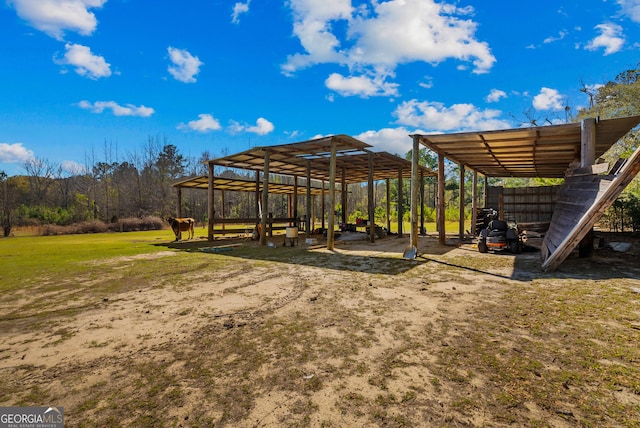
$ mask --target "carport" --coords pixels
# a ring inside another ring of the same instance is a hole
[[[544,269],[555,269],[575,246],[587,235],[601,214],[640,170],[640,154],[637,150],[624,167],[609,171],[607,175],[599,175],[608,171],[609,165],[596,162],[610,147],[640,123],[640,116],[601,120],[590,117],[577,123],[526,128],[433,135],[413,134],[413,152],[417,153],[420,143],[438,154],[437,218],[440,243],[444,245],[446,240],[444,225],[444,198],[445,158],[460,166],[460,194],[464,195],[464,182],[465,168],[473,171],[472,219],[475,219],[478,206],[478,173],[488,177],[514,177],[565,178],[565,186],[573,185],[572,190],[565,193],[557,202],[550,228],[545,238],[543,253],[545,260]],[[460,240],[464,235],[464,198],[460,197]],[[415,206],[418,202],[412,196],[412,226]],[[417,246],[416,234],[412,233],[411,245]],[[412,167],[417,167],[417,156],[413,157]]]
[[[275,174],[293,178],[293,183],[277,188],[282,192],[289,192],[292,196],[292,220],[298,218],[298,204],[299,181],[303,182],[306,196],[305,219],[305,232],[309,237],[312,212],[311,197],[313,192],[320,192],[324,196],[324,188],[328,191],[329,206],[327,222],[327,249],[334,249],[334,243],[336,192],[341,194],[343,207],[347,206],[347,184],[368,183],[368,225],[374,225],[374,204],[373,181],[386,180],[387,188],[387,220],[390,216],[389,180],[397,178],[399,183],[398,198],[402,200],[402,179],[412,177],[412,183],[418,184],[418,177],[433,176],[433,172],[426,167],[417,165],[414,169],[410,161],[385,152],[375,152],[371,146],[350,136],[341,134],[290,144],[256,147],[239,153],[208,161],[208,175],[182,181],[173,185],[179,189],[185,187],[204,188],[208,189],[208,240],[214,240],[214,225],[216,221],[214,207],[214,192],[233,185],[248,191],[256,192],[256,207],[258,203],[267,208],[270,194],[277,189],[269,177]],[[238,182],[227,183],[214,175],[215,165],[227,168],[254,171],[256,179],[242,184]],[[261,224],[260,244],[266,245],[269,222],[268,215],[264,210],[261,216],[255,215]],[[402,237],[402,207],[400,202],[398,216],[398,234]],[[375,240],[375,227],[369,227],[371,242]],[[346,224],[347,212],[343,208],[341,221]],[[321,183],[314,188],[312,182]],[[417,177],[414,183],[413,174]]]
[[[215,213],[214,225],[219,228],[210,228],[208,233],[211,237],[216,234],[247,233],[247,224],[256,224],[260,217],[261,207],[261,186],[260,173],[256,170],[254,181],[246,178],[214,176],[215,189],[221,196],[221,204],[223,209]],[[269,185],[269,193],[273,195],[286,195],[288,210],[286,218],[269,218],[269,233],[274,230],[274,222],[291,226],[297,221],[297,206],[293,200],[297,200],[298,190],[297,182],[288,184],[285,177],[272,175]],[[225,196],[228,192],[242,192],[253,195],[255,218],[235,218],[225,217]],[[209,176],[203,175],[182,180],[173,184],[177,190],[178,202],[177,217],[182,217],[182,189],[198,189],[207,190],[209,186]],[[312,180],[310,184],[310,193],[314,198],[319,196],[324,197],[328,189],[325,183]]]

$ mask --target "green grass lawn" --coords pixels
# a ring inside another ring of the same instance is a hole
[[[0,291],[11,289],[32,281],[37,278],[59,275],[66,276],[72,274],[77,274],[90,269],[84,262],[122,256],[129,256],[166,250],[161,246],[153,246],[154,243],[171,241],[173,237],[171,230],[138,232],[88,234],[80,235],[38,236],[18,236],[0,239],[0,265],[2,265],[2,276],[0,280]]]
[[[173,233],[169,230],[117,233],[108,233],[44,236],[35,236],[33,230],[17,230],[15,237],[0,239],[0,263],[3,267],[0,282],[0,290],[7,290],[32,281],[37,278],[56,275],[67,275],[78,274],[89,269],[87,265],[82,262],[162,251],[166,248],[154,244],[167,242],[173,240]],[[459,227],[457,222],[446,222],[446,233],[457,233]],[[428,233],[436,233],[435,223],[426,223],[425,227]],[[405,234],[410,233],[410,224],[405,222],[402,229]],[[397,233],[397,223],[391,222],[391,232]],[[196,236],[204,235],[204,229],[197,229]]]

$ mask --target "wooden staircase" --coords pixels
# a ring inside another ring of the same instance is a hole
[[[545,235],[542,248],[543,271],[555,271],[593,227],[607,208],[611,205],[633,179],[640,171],[640,146],[633,154],[621,167],[619,162],[608,174],[598,175],[598,165],[577,170],[573,175],[566,177],[564,183],[556,195],[556,203],[549,229]]]

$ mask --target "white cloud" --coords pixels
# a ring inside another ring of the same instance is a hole
[[[4,143],[0,143],[0,163],[22,163],[26,161],[34,158],[34,152],[24,147],[22,143],[16,143],[12,144]]]
[[[349,55],[358,63],[382,64],[393,68],[396,64],[420,61],[436,64],[450,58],[473,63],[475,73],[485,73],[492,67],[495,60],[486,43],[477,41],[474,34],[478,24],[466,18],[472,9],[461,9],[447,3],[436,3],[432,0],[392,0],[392,1],[377,3],[375,7],[376,17],[372,19],[361,15],[355,17],[349,27],[349,36],[359,39]],[[454,15],[466,17],[461,19]]]
[[[322,63],[334,63],[346,65],[353,68],[371,67],[393,71],[399,64],[419,61],[436,64],[451,58],[473,63],[475,73],[487,73],[496,61],[486,42],[476,41],[475,34],[477,24],[467,17],[473,12],[473,8],[459,8],[451,4],[437,3],[433,0],[391,0],[384,2],[373,2],[369,9],[365,6],[353,9],[349,0],[291,0],[290,4],[294,13],[294,34],[300,41],[305,52],[289,56],[282,69],[286,75],[306,67]],[[342,43],[335,28],[342,28],[346,22],[347,35]]]
[[[550,110],[557,111],[564,110],[565,106],[563,100],[564,102],[564,97],[555,89],[543,87],[540,93],[533,98],[533,107],[537,110]]]
[[[182,123],[177,126],[178,129],[185,130],[192,130],[204,133],[205,132],[220,130],[221,128],[219,121],[209,114],[198,114],[199,119],[190,121],[186,124]]]
[[[251,126],[246,128],[247,132],[255,133],[259,135],[266,135],[274,130],[274,125],[269,121],[263,118],[258,118],[255,126]]]
[[[635,22],[640,23],[640,0],[617,0],[617,2],[621,7],[624,14],[628,16],[631,20]]]
[[[439,102],[420,102],[415,99],[401,103],[393,113],[399,124],[423,128],[430,132],[437,131],[443,132],[448,131],[454,131],[458,132],[465,131],[500,129],[510,128],[510,123],[499,118],[503,112],[499,110],[491,109],[481,110],[471,104],[455,104],[449,107]]]
[[[248,1],[246,3],[236,2],[233,8],[232,19],[232,23],[238,24],[240,21],[240,15],[248,12],[249,10],[250,0],[246,0]]]
[[[87,167],[75,161],[67,160],[61,162],[61,166],[62,170],[71,174],[72,175],[79,175],[84,173],[87,172]]]
[[[566,37],[567,33],[566,31],[560,31],[558,35],[559,36],[550,36],[545,39],[544,39],[543,43],[546,44],[547,44],[562,40],[563,39]]]
[[[111,110],[115,116],[126,116],[149,117],[155,113],[154,109],[143,105],[139,106],[135,106],[131,104],[127,104],[122,106],[113,101],[98,101],[94,103],[83,100],[77,104],[81,108],[89,110],[95,113],[102,113],[106,110]]]
[[[413,145],[412,139],[408,136],[413,133],[409,131],[404,127],[400,127],[396,128],[385,128],[377,131],[371,130],[367,131],[355,136],[354,138],[372,145],[374,151],[384,151],[402,156],[412,149]]]
[[[597,83],[595,84],[585,84],[584,87],[585,91],[582,91],[586,93],[592,92],[596,92],[599,89],[605,86],[603,85],[605,84]]]
[[[266,119],[261,117],[257,119],[255,126],[251,126],[233,121],[232,120],[230,128],[232,132],[245,132],[254,133],[260,135],[265,135],[271,132],[275,129],[274,125]]]
[[[294,20],[293,33],[299,40],[306,53],[292,55],[288,57],[287,63],[282,66],[284,74],[290,74],[300,69],[319,63],[346,63],[346,56],[336,50],[340,47],[340,41],[332,32],[332,21],[347,20],[351,18],[352,9],[350,0],[291,0],[289,4],[293,10]]]
[[[19,16],[35,28],[61,41],[65,31],[75,31],[82,35],[89,35],[93,33],[97,26],[97,20],[94,14],[88,9],[99,8],[108,0],[8,0],[8,4],[13,6]]]
[[[302,133],[298,130],[293,130],[295,131],[285,131],[284,134],[287,135],[289,139],[294,139],[298,138],[301,134]]]
[[[397,88],[400,85],[384,81],[385,76],[375,76],[371,77],[365,76],[353,76],[345,77],[337,73],[332,73],[325,81],[326,87],[344,96],[359,96],[363,98],[367,98],[371,96],[398,96]]]
[[[495,88],[490,91],[489,95],[485,98],[486,102],[491,103],[497,102],[501,99],[503,98],[507,98],[507,94],[503,91]]]
[[[433,78],[430,76],[425,76],[423,81],[418,83],[420,87],[427,89],[431,89],[433,86]]]
[[[62,59],[58,59],[54,58],[54,62],[60,65],[70,65],[75,67],[76,74],[96,80],[102,77],[109,77],[112,73],[110,68],[110,64],[105,61],[104,57],[92,53],[89,47],[77,44],[71,44],[67,43],[65,46],[66,51]]]
[[[594,51],[604,47],[604,55],[607,55],[615,53],[621,50],[625,42],[625,39],[623,33],[623,28],[619,25],[612,23],[598,24],[595,28],[600,31],[600,35],[591,40],[585,47],[584,49]]]
[[[168,68],[169,73],[177,80],[186,83],[192,83],[196,82],[195,76],[200,72],[200,68],[203,64],[197,56],[193,56],[186,50],[169,47],[168,51],[172,64]]]

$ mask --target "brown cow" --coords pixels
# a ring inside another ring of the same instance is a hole
[[[188,232],[188,241],[194,237],[194,231],[195,219],[191,218],[177,218],[169,217],[165,220],[170,224],[173,231],[175,235],[177,241],[181,240],[183,231]]]

